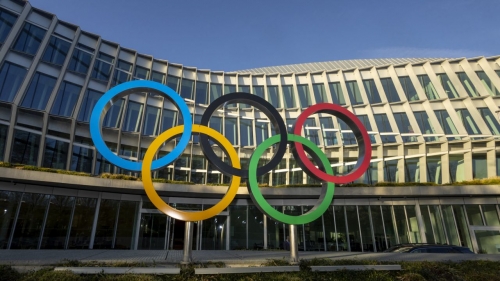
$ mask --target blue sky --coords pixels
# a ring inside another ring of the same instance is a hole
[[[84,30],[101,35],[104,39],[118,43],[122,46],[162,59],[202,69],[221,70],[227,71],[277,65],[335,60],[399,57],[467,57],[500,55],[500,24],[498,20],[499,0],[468,1],[462,0],[386,0],[377,1],[333,0],[312,1],[284,0],[254,0],[250,1],[224,0],[186,0],[182,1],[152,0],[30,0],[33,6],[55,14],[59,19],[78,25]]]

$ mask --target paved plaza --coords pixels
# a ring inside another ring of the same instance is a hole
[[[148,264],[154,264],[160,266],[166,266],[180,263],[183,255],[183,250],[139,250],[135,251],[127,250],[0,250],[0,264],[41,266],[44,265],[54,265],[65,260],[76,260],[84,262],[88,262],[93,261],[110,263],[121,262],[142,262]],[[331,259],[357,259],[387,261],[437,261],[486,260],[500,261],[500,254],[487,255],[485,254],[478,255],[474,254],[455,254],[379,253],[341,252],[314,252],[299,252],[299,259],[306,259],[320,258]],[[203,250],[201,251],[193,251],[193,262],[223,262],[227,265],[241,266],[248,265],[255,266],[263,263],[270,259],[289,259],[289,252],[285,251],[239,251]]]

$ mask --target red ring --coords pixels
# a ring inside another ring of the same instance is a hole
[[[366,129],[359,119],[352,113],[339,105],[327,103],[321,103],[309,107],[299,115],[293,129],[293,133],[297,135],[301,135],[301,131],[304,123],[309,116],[316,113],[329,113],[341,119],[352,129],[359,144],[360,142],[360,137],[363,144],[359,146],[359,153],[364,155],[358,155],[358,160],[353,171],[345,175],[341,176],[330,175],[318,169],[309,159],[306,155],[302,143],[294,143],[296,153],[303,165],[309,172],[319,179],[338,184],[343,184],[355,181],[363,175],[369,167],[371,158],[371,152],[372,152],[370,139]]]

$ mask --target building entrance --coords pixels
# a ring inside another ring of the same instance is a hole
[[[166,215],[158,213],[141,213],[139,236],[138,249],[143,250],[161,250],[166,249],[167,245],[167,236],[168,218]]]
[[[476,253],[491,254],[500,254],[500,226],[471,226],[470,229],[473,246]]]

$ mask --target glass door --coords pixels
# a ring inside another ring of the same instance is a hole
[[[473,240],[474,252],[481,254],[500,254],[500,227],[496,226],[471,226],[470,228],[472,240]]]
[[[202,226],[202,231],[201,250],[228,250],[229,241],[228,228],[228,215],[219,215],[212,218],[203,221]]]
[[[167,231],[167,216],[163,214],[155,213],[142,213],[141,216],[138,249],[147,250],[162,250],[166,248],[167,239],[166,235]]]

